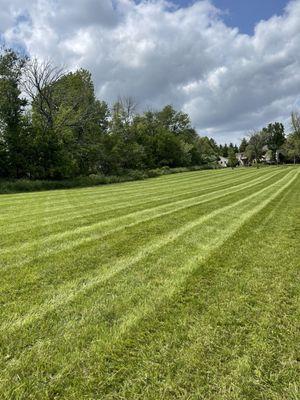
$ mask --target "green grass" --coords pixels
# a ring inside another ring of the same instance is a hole
[[[109,186],[0,196],[1,262],[0,305],[0,399],[110,399],[148,399],[225,400],[229,399],[296,400],[300,399],[300,273],[300,167],[271,167],[260,169],[198,171]]]
[[[51,180],[17,179],[0,179],[0,194],[5,194],[25,192],[30,192],[51,190],[60,189],[81,188],[102,185],[141,180],[165,175],[181,173],[191,171],[207,170],[221,168],[216,164],[207,164],[199,166],[183,167],[172,168],[164,167],[148,170],[126,170],[118,175],[110,175],[94,174],[87,176],[81,176],[64,180]]]

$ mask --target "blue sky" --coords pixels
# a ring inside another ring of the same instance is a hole
[[[216,7],[229,13],[223,16],[224,21],[229,25],[234,27],[238,27],[242,33],[253,34],[254,27],[256,23],[263,19],[268,19],[275,14],[280,15],[283,11],[289,0],[212,0]],[[173,0],[173,2],[181,6],[187,6],[194,2],[190,0]]]

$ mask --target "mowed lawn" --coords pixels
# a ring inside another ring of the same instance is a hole
[[[111,399],[195,399],[224,400],[229,399],[300,400],[300,167],[269,167],[184,173],[142,181],[99,187],[0,196],[1,262],[0,303],[0,399]]]

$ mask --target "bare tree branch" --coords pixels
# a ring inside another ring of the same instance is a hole
[[[125,122],[128,123],[130,123],[135,115],[137,110],[137,103],[133,97],[129,96],[124,96],[126,97],[119,97],[117,102],[120,106],[124,113]]]
[[[53,114],[55,107],[53,96],[54,85],[62,78],[65,73],[65,68],[54,66],[50,60],[41,62],[36,59],[33,59],[26,64],[23,76],[22,87],[25,93],[31,98],[38,110],[45,119],[48,127],[53,125]]]
[[[293,133],[300,135],[300,117],[299,113],[294,111],[291,115],[291,123],[293,131]]]

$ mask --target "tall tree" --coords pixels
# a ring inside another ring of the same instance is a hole
[[[26,163],[24,143],[22,143],[21,137],[25,135],[23,123],[23,112],[27,102],[21,95],[20,85],[22,74],[26,59],[10,49],[5,49],[0,55],[0,154],[1,158],[0,165],[0,175],[12,175],[20,178],[24,173],[24,166]]]
[[[107,104],[96,99],[94,88],[90,72],[83,69],[69,73],[60,78],[55,84],[53,90],[53,98],[55,106],[55,111],[53,116],[54,130],[59,139],[64,142],[64,149],[68,154],[72,154],[71,165],[74,174],[81,174],[96,173],[101,165],[102,155],[102,145],[103,135],[108,134],[109,120],[109,110]]]
[[[102,135],[108,131],[108,121],[109,111],[106,103],[98,101],[95,96],[93,83],[89,72],[82,69],[74,72],[64,73],[63,69],[55,66],[48,62],[42,64],[35,60],[28,64],[25,75],[24,88],[32,100],[32,122],[35,134],[35,143],[39,150],[39,157],[36,161],[35,173],[37,177],[46,178],[55,178],[70,177],[82,174],[95,173],[101,168],[101,161],[103,157],[102,144]]]
[[[257,167],[259,166],[260,161],[263,154],[263,148],[265,144],[264,136],[263,136],[261,132],[253,132],[249,137],[248,145],[246,149],[246,153],[249,160],[256,163]]]
[[[230,147],[228,153],[228,166],[232,168],[232,169],[236,167],[237,163],[236,155],[234,147]]]
[[[181,137],[184,140],[191,142],[197,137],[196,131],[192,128],[191,123],[189,116],[185,113],[181,111],[177,111],[170,105],[166,105],[162,110],[158,112],[156,116],[159,124],[161,125],[171,133]]]
[[[229,148],[227,144],[226,142],[222,148],[222,151],[220,155],[224,157],[228,157],[228,154]]]
[[[239,147],[239,151],[240,153],[244,153],[245,152],[248,145],[248,143],[246,139],[247,138],[243,138],[241,142]]]
[[[274,123],[270,123],[267,127],[263,128],[262,133],[264,137],[265,143],[268,147],[268,149],[272,151],[272,156],[273,160],[277,160],[278,162],[278,152],[282,145],[284,144],[285,140],[284,127],[282,123],[276,122]]]
[[[218,156],[218,149],[215,148],[209,138],[205,136],[198,136],[195,140],[193,147],[191,150],[192,157],[191,164],[194,165],[200,165],[212,163],[216,161]]]
[[[291,124],[292,132],[288,135],[284,148],[286,154],[289,159],[293,160],[294,164],[299,158],[300,160],[300,117],[299,113],[295,112],[294,111],[291,115]]]

